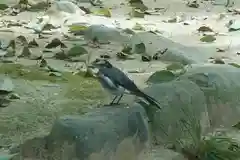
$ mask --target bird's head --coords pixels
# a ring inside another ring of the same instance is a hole
[[[98,68],[103,68],[101,67],[110,68],[112,67],[112,64],[108,61],[104,59],[96,59],[96,60],[92,62],[92,66]]]

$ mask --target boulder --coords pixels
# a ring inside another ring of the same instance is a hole
[[[66,144],[68,147],[68,154],[65,154],[64,159],[76,158],[80,160],[92,159],[93,160],[105,160],[114,157],[119,159],[130,159],[134,156],[135,157],[145,148],[147,144],[149,139],[148,128],[146,121],[144,117],[145,113],[144,109],[139,105],[136,104],[132,107],[127,107],[123,105],[115,106],[111,106],[103,107],[92,112],[87,113],[81,116],[75,115],[59,117],[54,124],[50,133],[46,138],[46,148],[49,153],[55,153],[60,148],[65,148]]]
[[[182,80],[186,79],[190,80],[199,86],[199,88],[203,91],[206,98],[208,109],[208,113],[210,120],[211,128],[226,127],[231,127],[239,122],[240,110],[239,106],[240,106],[239,96],[240,94],[240,81],[239,83],[240,75],[240,69],[229,65],[214,64],[209,65],[194,65],[183,75],[178,78]]]
[[[94,40],[94,39],[98,41],[99,43],[103,43],[103,44],[112,42],[125,43],[130,39],[124,35],[121,34],[117,29],[110,27],[108,27],[104,25],[90,25],[85,32],[84,37],[87,40]]]
[[[63,12],[71,14],[78,14],[82,16],[83,15],[85,15],[85,12],[80,9],[79,8],[78,6],[73,3],[74,2],[63,0],[65,1],[55,1],[49,10],[51,10],[57,12]]]
[[[154,138],[156,143],[161,144],[170,144],[181,148],[182,145],[187,146],[194,143],[198,135],[199,134],[203,134],[209,127],[206,102],[204,94],[199,87],[195,83],[188,80],[175,80],[163,83],[153,84],[148,87],[144,89],[144,92],[158,100],[161,105],[162,109],[157,111],[155,108],[143,104],[142,102],[141,104],[146,107],[147,113],[151,122],[152,132]],[[201,126],[201,133],[196,132],[197,128]]]
[[[239,107],[240,83],[239,81],[240,77],[240,69],[229,65],[216,65],[218,64],[200,65],[191,65],[185,73],[174,80],[168,82],[158,83],[154,83],[145,89],[144,91],[159,101],[162,106],[162,110],[157,110],[140,101],[141,105],[146,108],[147,113],[153,125],[151,125],[154,137],[156,138],[156,142],[166,144],[170,144],[177,148],[181,148],[184,146],[194,145],[200,141],[201,141],[201,137],[212,131],[221,127],[230,128],[238,124],[240,113]]]
[[[158,53],[159,57],[159,59],[164,61],[179,62],[183,64],[189,64],[202,62],[207,61],[209,57],[213,56],[216,51],[213,51],[209,49],[203,48],[185,46],[184,44],[177,43],[169,39],[159,35],[149,32],[140,32],[133,35],[130,40],[130,44],[132,47],[134,53],[136,50],[136,45],[142,43],[144,43],[146,50],[146,54],[150,56],[154,56]],[[165,53],[161,54],[158,52],[163,52]]]

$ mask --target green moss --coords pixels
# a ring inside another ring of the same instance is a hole
[[[24,66],[20,64],[7,64],[3,63],[5,64],[0,65],[0,74],[5,74],[11,77],[12,78],[19,78],[29,80],[43,80],[52,81],[56,81],[58,77],[49,76],[49,73],[45,71],[37,66]]]
[[[103,97],[102,91],[99,83],[95,78],[89,77],[84,77],[84,75],[73,75],[70,73],[63,73],[64,77],[67,79],[68,83],[68,89],[66,90],[66,94],[65,96],[69,98],[82,98],[95,100],[93,99],[99,99]],[[83,95],[84,93],[84,97]]]
[[[66,97],[71,98],[76,98],[95,99],[102,98],[102,91],[100,86],[97,80],[91,77],[85,77],[85,73],[81,73],[73,75],[71,72],[62,72],[62,76],[61,77],[53,76],[49,76],[49,72],[37,66],[24,66],[20,64],[4,64],[0,65],[0,74],[5,74],[11,77],[12,78],[19,78],[32,81],[37,80],[43,80],[52,82],[60,84],[63,83],[63,84],[67,84],[67,87],[65,91]]]

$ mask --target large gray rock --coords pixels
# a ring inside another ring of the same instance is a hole
[[[63,148],[66,143],[72,145],[71,153],[66,159],[73,158],[77,158],[80,160],[92,159],[101,160],[101,159],[106,160],[112,156],[123,160],[130,157],[123,157],[127,155],[132,156],[137,156],[146,145],[149,137],[147,124],[144,119],[145,111],[140,105],[137,104],[132,107],[127,107],[122,105],[116,106],[104,107],[93,112],[87,113],[82,116],[65,116],[61,117],[55,122],[51,131],[47,139],[46,145],[48,152],[55,153],[59,148]]]
[[[155,83],[144,90],[148,94],[152,96],[158,100],[162,106],[162,110],[156,110],[149,107],[141,101],[141,104],[146,108],[149,118],[152,122],[152,130],[157,142],[161,143],[174,145],[175,147],[180,148],[184,146],[194,145],[200,141],[202,136],[206,136],[206,133],[220,127],[224,127],[226,128],[231,127],[239,122],[240,111],[239,107],[240,103],[239,99],[240,91],[240,69],[227,65],[212,65],[192,65],[192,68],[187,69],[187,72],[176,79],[165,83]]]
[[[134,52],[136,44],[144,43],[145,44],[146,52],[147,54],[152,56],[159,52],[159,51],[163,51],[167,48],[168,49],[162,56],[160,53],[160,60],[167,61],[180,62],[184,64],[188,64],[206,61],[209,57],[214,56],[212,55],[216,52],[201,48],[184,46],[184,44],[177,43],[167,38],[148,32],[141,32],[133,35],[130,41],[130,46],[131,44]]]
[[[84,37],[87,40],[91,40],[95,39],[99,41],[97,42],[104,43],[109,43],[113,41],[114,42],[124,43],[130,39],[124,35],[121,34],[117,29],[108,27],[104,25],[90,25],[85,32]]]
[[[183,75],[178,78],[182,80],[186,79],[190,80],[198,85],[201,90],[203,91],[207,101],[208,113],[212,127],[215,128],[224,126],[225,127],[230,127],[234,125],[239,122],[240,110],[239,105],[240,107],[240,100],[239,102],[240,94],[240,81],[239,83],[240,75],[240,69],[229,65],[219,65],[213,64],[211,65],[194,65]]]
[[[166,144],[171,144],[178,147],[181,147],[181,145],[186,145],[193,144],[197,137],[196,128],[201,126],[202,132],[209,127],[207,114],[207,108],[205,99],[204,94],[200,89],[195,83],[188,80],[181,80],[177,81],[173,81],[159,84],[154,84],[144,89],[145,92],[153,97],[158,100],[161,105],[162,109],[158,110],[153,109],[149,106],[147,112],[152,123],[151,125],[153,134],[157,143]]]
[[[79,14],[83,15],[86,13],[80,9],[75,3],[74,5],[74,2],[63,0],[61,1],[57,1],[54,3],[52,5],[50,9],[50,10],[54,10],[56,12],[65,12],[71,14]]]

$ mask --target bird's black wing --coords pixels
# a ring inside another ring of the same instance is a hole
[[[150,104],[154,105],[160,109],[161,109],[161,107],[158,101],[144,93],[139,89],[138,88],[132,80],[128,78],[128,76],[123,72],[117,68],[113,67],[109,68],[104,68],[104,67],[99,69],[99,72],[110,79],[116,86],[118,85],[123,87],[124,88],[137,96],[139,96],[145,98]]]
[[[138,88],[132,80],[128,78],[128,76],[123,72],[117,68],[113,67],[111,68],[101,68],[100,67],[99,72],[110,79],[117,85],[119,85],[131,92],[139,92],[139,89]]]

